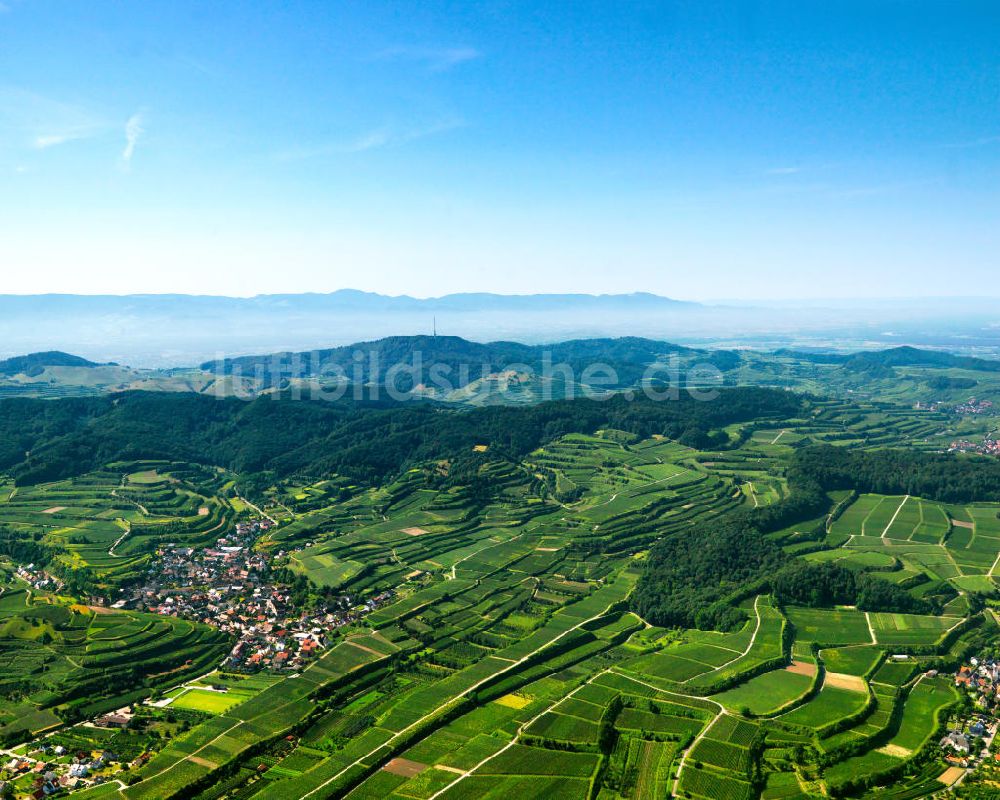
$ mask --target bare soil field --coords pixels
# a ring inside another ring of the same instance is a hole
[[[966,772],[965,768],[955,766],[949,768],[937,778],[938,781],[947,786],[951,786],[953,784]]]
[[[825,684],[832,687],[844,689],[861,693],[865,693],[867,689],[865,682],[862,677],[841,673],[827,672],[825,676]]]
[[[427,765],[414,761],[403,758],[397,757],[389,761],[382,769],[393,774],[410,778],[419,774],[427,768]]]

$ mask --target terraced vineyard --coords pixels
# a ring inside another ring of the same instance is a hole
[[[599,798],[782,798],[859,795],[886,783],[901,796],[925,786],[941,763],[934,739],[961,698],[948,678],[929,676],[1000,637],[995,616],[984,611],[1000,549],[997,506],[833,489],[811,516],[753,529],[777,571],[794,564],[848,574],[903,593],[921,611],[790,600],[769,572],[718,587],[726,621],[715,630],[656,623],[637,614],[634,595],[661,543],[713,533],[734,521],[780,511],[801,491],[787,466],[801,448],[823,441],[873,448],[935,438],[936,418],[815,400],[801,416],[728,426],[728,444],[702,451],[667,438],[609,429],[559,435],[516,460],[477,444],[471,462],[443,459],[412,465],[388,481],[370,484],[338,474],[271,481],[246,500],[234,472],[182,462],[124,462],[58,482],[3,487],[0,509],[8,568],[0,643],[9,673],[32,678],[6,681],[0,735],[43,733],[150,697],[172,713],[193,715],[188,728],[149,748],[147,760],[80,795],[135,800],[254,798]],[[329,631],[319,655],[295,672],[213,672],[233,642],[215,627],[174,616],[115,611],[81,599],[78,585],[97,597],[129,596],[151,573],[163,548],[209,548],[240,519],[276,520],[252,546],[312,607],[365,609]],[[64,590],[35,589],[13,572],[35,553]]]
[[[220,660],[227,648],[227,638],[209,626],[182,620],[132,612],[109,612],[105,607],[68,604],[59,597],[33,591],[17,578],[9,578],[0,597],[0,662],[3,678],[0,683],[0,735],[8,740],[58,727],[65,720],[86,718],[113,710],[156,689],[172,685],[185,676],[200,675]],[[136,665],[147,665],[144,675],[136,673]]]
[[[56,553],[50,568],[71,583],[78,572],[102,588],[110,588],[138,579],[159,542],[174,540],[197,546],[214,541],[212,534],[227,527],[234,515],[231,505],[217,493],[225,478],[221,472],[190,464],[161,462],[134,462],[108,465],[105,469],[59,482],[0,490],[0,528],[6,529],[8,536],[29,540]]]

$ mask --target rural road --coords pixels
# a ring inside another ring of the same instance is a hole
[[[892,518],[890,520],[886,527],[881,534],[881,538],[888,544],[890,540],[887,539],[886,535],[896,520],[902,509],[906,503],[911,497],[907,494],[903,499]]]
[[[390,739],[359,758],[319,785],[302,796],[302,800],[313,796],[354,768],[362,764],[376,752],[390,745],[411,730],[437,715],[445,708],[460,700],[475,691],[484,684],[502,675],[527,661],[539,653],[580,628],[604,616],[614,604],[612,602],[602,612],[580,622],[506,667],[482,679],[453,697],[446,703],[433,711],[429,712],[393,735]]]
[[[261,516],[269,520],[273,525],[278,525],[278,521],[254,504],[249,501],[244,497],[237,495],[237,499],[238,499],[258,513]]]
[[[760,595],[755,598],[754,605],[754,609],[756,617],[756,625],[750,641],[748,645],[744,651],[729,661],[713,669],[709,672],[716,672],[734,663],[748,654],[752,648],[754,644],[761,626],[761,618],[758,606]],[[704,677],[702,676],[694,676],[697,677]]]
[[[524,731],[540,718],[554,709],[563,702],[572,697],[585,686],[589,685],[597,678],[610,672],[610,669],[606,669],[590,677],[590,678],[585,682],[564,697],[552,703],[543,710],[520,726],[511,741],[497,752],[485,758],[428,798],[428,800],[435,800],[463,780],[489,762],[502,754],[517,744]]]

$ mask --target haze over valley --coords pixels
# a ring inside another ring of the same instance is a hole
[[[971,354],[1000,354],[1000,302],[990,297],[904,299],[697,303],[644,293],[613,295],[525,295],[461,294],[425,299],[342,290],[326,294],[261,295],[252,298],[176,295],[0,295],[0,357],[52,350],[68,351],[98,362],[112,361],[140,368],[190,367],[215,358],[293,350],[306,351],[399,335],[448,334],[481,342],[507,340],[536,344],[583,338],[635,336],[701,346],[768,350],[791,346],[842,351],[906,344],[941,348]]]

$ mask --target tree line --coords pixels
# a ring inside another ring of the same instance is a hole
[[[0,469],[10,472],[21,486],[78,475],[117,460],[164,459],[224,466],[246,476],[264,472],[277,479],[295,474],[321,476],[338,473],[366,483],[384,482],[407,468],[426,461],[460,456],[485,443],[492,455],[517,460],[543,444],[568,433],[589,433],[600,428],[616,428],[645,437],[657,434],[694,444],[719,441],[718,428],[758,418],[786,418],[798,412],[803,400],[790,393],[764,388],[721,389],[714,401],[699,401],[682,392],[678,399],[658,401],[641,395],[631,401],[620,395],[604,401],[587,399],[553,401],[525,407],[503,406],[469,409],[427,402],[411,402],[297,399],[286,393],[246,401],[189,394],[130,392],[100,397],[41,400],[18,398],[0,401]]]
[[[981,502],[1000,502],[1000,460],[990,457],[893,449],[862,451],[828,445],[814,445],[799,449],[793,456],[788,475],[790,482],[816,486],[823,490],[854,489],[863,492],[896,495],[907,494],[947,503]]]

